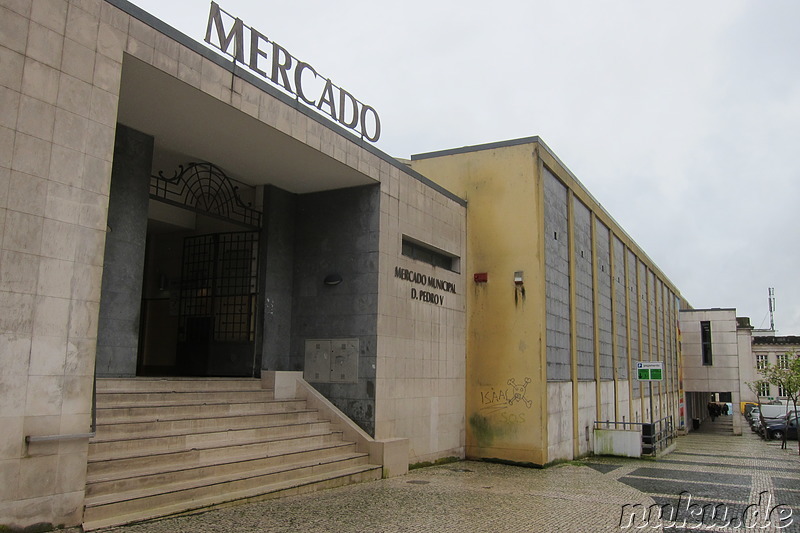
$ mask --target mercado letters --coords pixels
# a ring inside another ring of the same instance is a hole
[[[295,58],[285,49],[253,28],[246,26],[241,19],[233,17],[219,7],[217,3],[212,1],[205,38],[205,42],[233,58],[235,62],[247,65],[251,70],[301,100],[306,104],[328,115],[341,125],[358,133],[371,142],[375,142],[379,139],[381,131],[380,119],[374,108],[360,102],[348,92],[332,83],[331,79],[322,77],[311,65]],[[234,20],[233,24],[226,33],[222,14]],[[245,39],[245,28],[250,31],[249,42]],[[244,52],[248,44],[249,54]]]

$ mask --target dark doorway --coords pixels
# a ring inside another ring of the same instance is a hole
[[[256,351],[257,327],[257,302],[260,284],[258,263],[260,251],[260,213],[250,207],[257,195],[255,190],[228,177],[217,167],[206,163],[183,166],[169,179],[161,174],[151,177],[150,200],[141,309],[137,375],[206,376],[257,376],[261,367]]]
[[[179,293],[179,324],[177,350],[177,372],[186,375],[253,375],[256,301],[258,292],[258,232],[235,232],[188,237],[184,239],[181,282]]]

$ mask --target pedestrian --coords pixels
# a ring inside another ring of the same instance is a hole
[[[711,402],[709,402],[707,407],[709,415],[711,418],[712,422],[716,421],[715,420],[716,415],[715,410],[715,404]]]

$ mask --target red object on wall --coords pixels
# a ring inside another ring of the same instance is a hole
[[[488,281],[488,273],[483,272],[485,273],[475,273],[474,276],[474,281],[477,283],[484,283]]]

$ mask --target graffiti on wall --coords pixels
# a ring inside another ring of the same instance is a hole
[[[526,376],[520,384],[514,377],[508,379],[504,385],[492,386],[479,390],[480,400],[478,411],[469,418],[470,426],[479,446],[490,446],[496,438],[507,438],[517,433],[518,428],[528,421],[528,410],[532,408],[533,402],[527,398],[527,389],[532,380]]]
[[[492,387],[479,391],[480,397],[480,410],[486,414],[506,409],[516,405],[523,405],[527,408],[531,408],[533,402],[526,397],[528,385],[531,383],[531,379],[527,376],[522,383],[517,383],[515,378],[509,378],[504,386]]]

